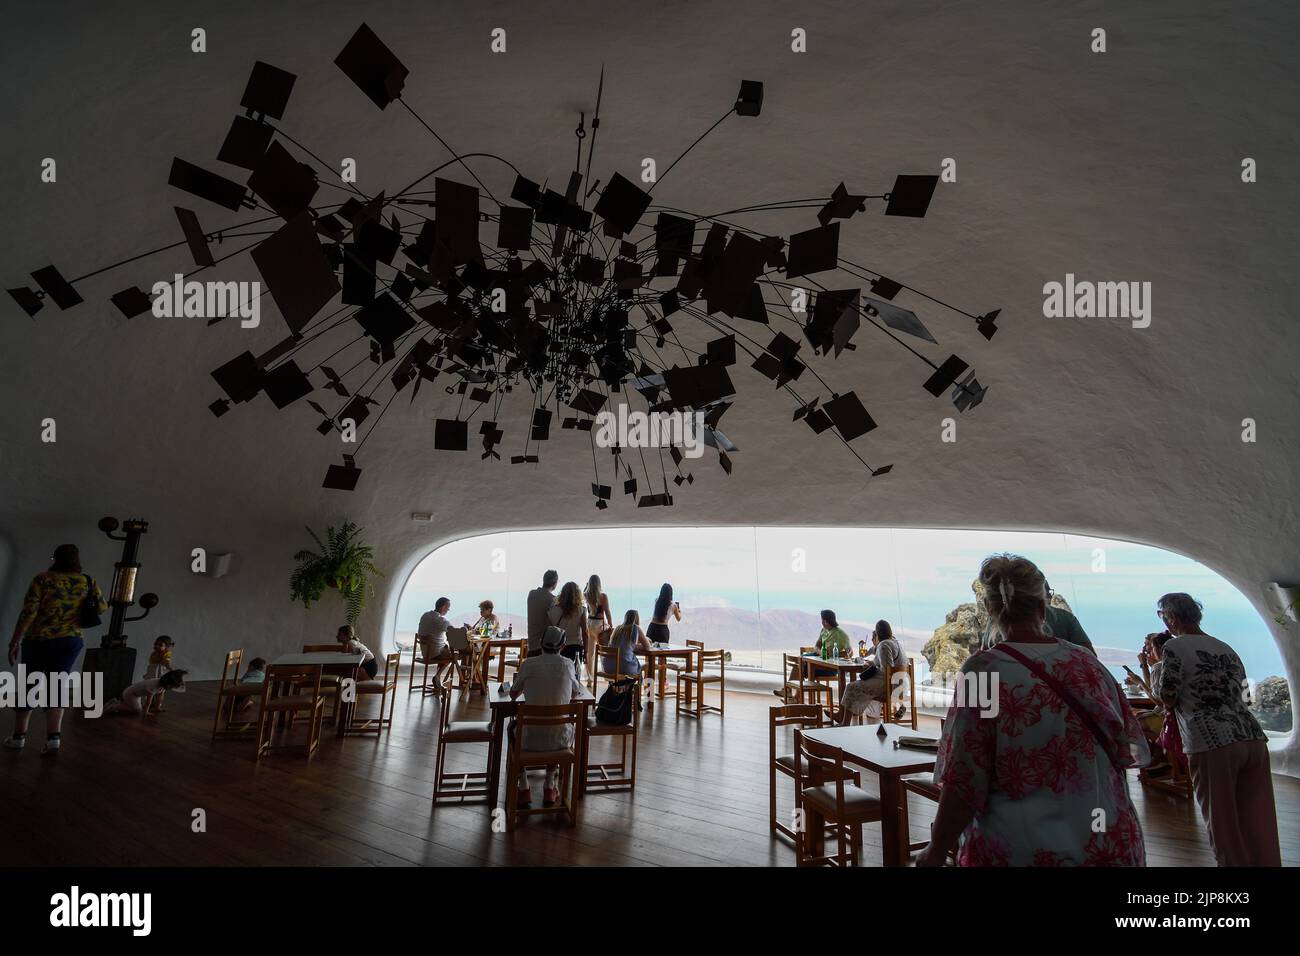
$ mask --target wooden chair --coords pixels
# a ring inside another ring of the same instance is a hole
[[[677,661],[670,658],[661,658],[658,662],[658,666],[664,669],[665,674],[680,674],[694,670],[695,664],[690,660]],[[702,641],[689,639],[684,642],[686,647],[696,647],[702,652],[706,646]],[[676,691],[665,692],[665,696],[672,696]]]
[[[489,788],[489,774],[487,770],[492,758],[493,730],[491,721],[450,721],[453,672],[450,668],[443,675],[439,704],[439,726],[435,768],[435,779],[432,800],[435,809],[440,799],[457,799],[463,802],[467,797],[485,798],[487,802],[495,804],[496,796]],[[453,744],[476,744],[487,743],[487,761],[483,771],[446,774],[446,748]],[[459,784],[449,787],[446,782],[449,776]]]
[[[929,845],[929,841],[911,842],[909,816],[907,798],[910,793],[938,803],[941,795],[941,788],[934,783],[932,772],[904,776],[900,778],[903,792],[898,811],[899,832],[908,840],[908,852],[912,853],[924,849]],[[955,861],[955,850],[949,852],[949,857]]]
[[[400,652],[387,654],[382,678],[360,681],[355,684],[356,700],[353,713],[344,729],[344,734],[352,736],[373,734],[378,736],[386,729],[391,729],[400,665]],[[378,709],[374,717],[358,718],[356,712],[363,697],[373,698],[379,696]],[[385,705],[389,711],[385,717]]]
[[[582,715],[584,704],[572,701],[562,705],[519,705],[515,730],[508,745],[507,786],[510,791],[506,814],[507,830],[514,831],[519,816],[565,813],[570,826],[576,825],[578,800],[580,793],[577,771],[581,749],[586,744]],[[554,806],[519,808],[515,792],[519,775],[529,769],[558,765],[560,773],[559,789],[561,798]],[[570,724],[574,729],[574,743],[570,747],[552,751],[529,751],[522,748],[526,728],[553,728]]]
[[[831,702],[830,689],[826,684],[805,680],[804,658],[800,655],[783,654],[783,685],[781,691],[781,698],[787,704],[803,704],[807,703],[820,704],[821,697],[824,693],[827,699],[826,706],[830,708]]]
[[[618,692],[632,694],[632,718],[628,725],[611,725],[598,723],[594,717],[588,722],[584,750],[586,772],[581,784],[583,792],[592,788],[604,790],[625,788],[633,790],[635,786],[638,722],[636,708],[639,703],[640,675],[620,676],[621,658],[614,654],[614,668],[612,672],[600,671],[597,676],[606,677],[610,687],[624,688]],[[620,755],[618,762],[592,763],[589,757],[591,738],[618,737],[620,744]],[[628,758],[628,748],[629,738],[631,745],[630,765]],[[595,676],[591,684],[593,695],[595,690]]]
[[[244,701],[262,697],[263,685],[258,683],[238,683],[238,677],[242,665],[243,649],[227,652],[217,696],[217,705],[213,728],[212,741],[227,739],[242,739],[252,736],[257,722],[251,719],[241,721],[235,727],[235,716],[236,706]]]
[[[725,712],[725,680],[726,650],[720,649],[701,650],[694,655],[694,669],[689,671],[680,671],[677,677],[676,714],[699,718],[710,711],[723,716]],[[720,692],[720,702],[718,706],[708,705],[705,701],[705,690],[709,684],[718,684]],[[683,706],[683,684],[693,692],[695,707]],[[717,664],[718,670],[717,674],[705,672],[706,666]]]
[[[778,771],[794,780],[796,776],[795,759],[793,754],[777,755],[777,731],[779,727],[790,726],[803,729],[824,727],[822,708],[817,703],[808,704],[798,703],[771,707],[769,713],[769,764],[770,828],[773,833],[782,835],[793,841],[798,840],[795,831],[778,821],[776,781]],[[794,790],[794,808],[797,812],[801,807],[799,789]],[[861,781],[857,772],[849,770],[850,777],[856,786]]]
[[[815,646],[801,647],[798,659],[800,663],[799,675],[800,682],[804,687],[804,695],[799,702],[819,701],[824,694],[827,701],[826,705],[828,717],[833,717],[835,688],[832,682],[838,679],[832,674],[816,674],[817,667],[821,662],[819,657],[806,655],[818,652]]]
[[[800,866],[823,865],[839,866],[860,865],[862,848],[862,824],[883,820],[882,803],[849,781],[841,749],[813,741],[796,728],[795,733],[795,784],[800,797],[800,806],[805,812],[804,824],[796,829],[796,864]],[[824,853],[814,855],[807,843],[811,827],[807,822],[806,812],[811,807],[825,822],[832,825],[837,847],[835,854]]]
[[[319,744],[325,699],[321,689],[321,665],[274,665],[268,668],[260,702],[257,731],[257,757],[282,750],[301,750],[310,759]],[[289,717],[284,733],[292,733],[295,716],[305,712],[308,722],[308,739],[306,745],[272,745],[275,718],[285,714]]]
[[[916,702],[914,662],[910,656],[904,666],[890,666],[885,669],[885,684],[886,700],[883,712],[882,722],[899,724],[910,723],[911,729],[915,731],[918,725]],[[906,706],[897,702],[894,692],[896,675],[899,677],[898,687],[905,683],[908,689]]]
[[[332,725],[337,722],[340,708],[340,690],[344,677],[337,674],[322,673],[321,677],[320,688],[322,696],[333,703],[328,717]],[[323,644],[303,644],[301,653],[341,652],[342,645],[336,642]]]
[[[482,671],[484,650],[487,646],[485,642],[470,639],[468,627],[448,628],[446,635],[453,654],[453,668],[459,681],[457,688],[462,691],[477,689],[482,693],[486,693],[486,688],[480,677]]]
[[[426,658],[421,644],[419,635],[417,633],[412,650],[412,665],[408,677],[408,692],[414,693],[416,686],[416,670],[422,667],[422,671],[419,688],[423,694],[435,693],[438,688],[437,675],[437,667],[444,662],[434,658]],[[429,682],[429,668],[434,666],[435,678],[433,682]]]

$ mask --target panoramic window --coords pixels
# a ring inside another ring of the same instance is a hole
[[[1203,630],[1228,642],[1238,653],[1254,686],[1256,714],[1267,731],[1276,735],[1291,730],[1290,694],[1278,649],[1264,621],[1238,590],[1216,573],[1190,559],[1148,546],[1069,534],[947,530],[763,527],[685,527],[553,530],[496,533],[459,540],[437,549],[420,562],[405,584],[398,606],[395,635],[400,646],[409,646],[421,614],[441,595],[451,598],[453,622],[474,622],[480,600],[491,599],[503,624],[525,631],[525,597],[549,567],[585,587],[590,574],[599,574],[617,623],[628,608],[636,608],[647,625],[661,584],[672,583],[684,620],[672,623],[673,642],[694,639],[731,651],[731,667],[778,672],[783,655],[817,640],[820,609],[832,608],[855,644],[868,639],[875,620],[887,619],[916,665],[919,682],[936,685],[961,664],[980,637],[972,586],[982,559],[992,552],[1011,551],[1032,558],[1044,572],[1055,593],[1078,617],[1103,662],[1123,681],[1125,664],[1140,672],[1136,656],[1146,634],[1164,628],[1155,614],[1155,599],[1168,591],[1186,591],[1204,604]]]

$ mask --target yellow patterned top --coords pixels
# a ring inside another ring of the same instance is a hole
[[[101,614],[106,612],[107,604],[97,583],[92,582],[83,573],[44,571],[34,577],[27,592],[18,624],[26,639],[49,639],[81,636],[80,611],[88,590],[88,582],[93,584],[95,601]]]

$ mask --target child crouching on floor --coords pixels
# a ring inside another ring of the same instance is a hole
[[[105,708],[105,714],[127,714],[139,716],[145,715],[145,706],[151,696],[157,693],[169,690],[184,692],[184,684],[185,670],[169,670],[160,677],[144,679],[131,685],[125,689],[121,698],[109,701]]]

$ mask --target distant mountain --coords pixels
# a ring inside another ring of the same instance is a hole
[[[669,623],[674,641],[690,639],[703,641],[707,647],[723,647],[736,650],[757,649],[795,653],[799,647],[814,644],[822,628],[818,614],[788,609],[764,609],[760,615],[752,611],[728,607],[683,607],[683,621]],[[930,635],[924,631],[896,628],[895,634],[905,650],[918,652]],[[860,640],[870,641],[871,625],[842,621],[840,625],[850,637],[855,649]]]
[[[815,643],[822,627],[818,614],[788,609],[764,610],[761,615],[749,610],[730,607],[689,607],[683,607],[683,621],[669,623],[674,643],[689,639],[702,641],[708,647],[722,647],[732,650],[763,650],[796,653],[799,647]],[[932,633],[920,630],[896,628],[894,632],[905,651],[919,652]],[[860,640],[869,642],[872,625],[841,621],[855,648]],[[526,634],[526,618],[519,615],[499,614],[503,627],[513,624],[517,635]],[[453,613],[451,619],[456,626],[474,622],[473,618],[465,620]],[[410,643],[411,631],[397,631],[397,637],[404,643]],[[650,622],[643,615],[642,627]]]

